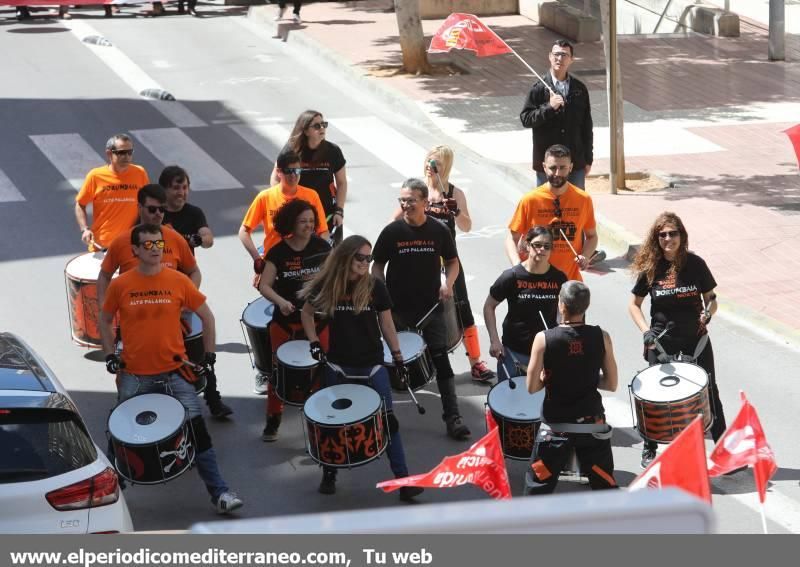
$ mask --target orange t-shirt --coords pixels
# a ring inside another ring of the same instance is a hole
[[[92,169],[87,175],[83,185],[76,198],[77,203],[85,207],[92,204],[92,221],[91,228],[96,242],[107,248],[117,235],[134,225],[138,218],[137,194],[140,188],[150,182],[144,167],[131,164],[123,173],[117,174],[107,165]]]
[[[161,266],[174,269],[186,273],[193,271],[197,264],[189,246],[184,237],[167,225],[161,225],[163,239],[165,240]],[[112,274],[119,268],[121,274],[138,267],[140,260],[133,254],[131,242],[132,227],[115,238],[111,243],[101,265],[101,270],[108,274]]]
[[[316,231],[317,235],[327,232],[328,228],[324,209],[316,191],[299,185],[295,196],[288,198],[282,193],[280,184],[259,192],[251,204],[241,224],[251,231],[263,223],[265,235],[263,246],[263,257],[269,250],[283,238],[273,229],[273,218],[278,209],[287,202],[296,199],[302,199],[310,203],[316,210],[319,224]]]
[[[553,237],[553,249],[550,260],[550,264],[565,273],[570,280],[582,281],[582,277],[574,256],[568,244],[563,238],[559,229],[563,230],[575,250],[580,254],[583,248],[583,231],[595,229],[596,223],[594,216],[592,199],[586,192],[569,183],[566,191],[559,199],[562,215],[560,219],[555,217],[554,194],[549,190],[549,185],[545,184],[529,192],[522,197],[508,226],[510,230],[524,237],[528,230],[537,225],[548,226]]]
[[[181,319],[182,310],[196,310],[205,303],[206,298],[186,275],[171,269],[163,269],[156,275],[146,276],[136,269],[121,275],[110,283],[104,300],[103,311],[110,314],[119,312],[121,333],[123,344],[122,358],[125,364],[125,371],[135,374],[150,375],[168,372],[180,367],[182,363],[175,361],[175,356],[186,359]]]

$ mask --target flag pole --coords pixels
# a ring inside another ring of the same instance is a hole
[[[768,534],[768,530],[767,526],[765,510],[765,503],[761,501],[760,509],[762,524],[763,532],[764,534]]]
[[[531,66],[516,53],[516,51],[506,44],[508,48],[523,64],[528,69],[538,78],[553,95],[557,94]]]

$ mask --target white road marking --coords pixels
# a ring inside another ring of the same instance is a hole
[[[793,533],[800,533],[800,503],[782,494],[773,488],[767,492],[765,504],[765,511],[768,519]],[[743,493],[725,494],[761,515],[761,506],[753,479],[752,469],[735,475],[744,477],[744,481],[752,487],[752,493]],[[712,483],[718,483],[719,488],[724,490],[726,486],[717,479],[712,479]],[[731,480],[737,477],[723,477]]]
[[[25,198],[4,172],[0,168],[0,203],[9,202],[16,202],[25,201]]]
[[[153,66],[157,68],[164,69],[171,68],[172,66],[168,61],[164,60],[153,60]]]
[[[137,95],[147,89],[164,89],[116,46],[101,46],[82,43],[115,73],[118,77],[132,88]],[[178,127],[195,127],[204,126],[207,124],[178,101],[149,101],[154,107]],[[88,36],[101,36],[103,35],[83,20],[70,20],[61,23],[81,41]]]
[[[68,182],[69,186],[63,188],[79,190],[82,185],[87,173],[92,169],[103,165],[107,161],[85,141],[79,133],[65,133],[63,134],[31,135],[29,137],[33,142]]]
[[[223,168],[195,142],[179,128],[159,128],[155,129],[135,130],[131,132],[145,147],[165,165],[180,163],[192,175],[192,189],[200,191],[243,188],[242,184]]]
[[[266,158],[270,161],[274,162],[280,149],[285,145],[288,140],[290,134],[290,130],[279,124],[260,124],[254,125],[242,124],[230,125],[229,127]],[[275,151],[266,144],[265,140],[271,142],[276,149]]]

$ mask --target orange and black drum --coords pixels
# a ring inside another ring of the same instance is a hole
[[[337,468],[349,468],[366,464],[377,458],[386,450],[389,441],[385,407],[379,395],[371,387],[355,384],[339,384],[322,389],[310,396],[303,407],[303,421],[307,452],[312,459],[322,465]]]
[[[704,430],[708,431],[714,422],[709,400],[709,383],[707,373],[700,367],[694,364],[678,362],[650,366],[636,375],[629,387],[632,395],[636,420],[636,428],[644,439],[659,443],[669,443],[698,416],[702,414]]]
[[[100,307],[97,295],[97,279],[105,252],[90,252],[78,256],[69,261],[65,268],[65,278],[72,340],[78,345],[93,348],[101,348],[101,343],[99,325]],[[114,325],[118,326],[116,319]]]
[[[498,426],[504,456],[511,459],[520,460],[528,460],[531,456],[537,431],[541,422],[542,409],[545,393],[544,389],[532,394],[527,391],[526,376],[511,377],[516,387],[512,389],[509,384],[509,380],[500,381],[488,392],[487,403]]]

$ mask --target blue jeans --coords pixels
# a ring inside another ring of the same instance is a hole
[[[375,375],[367,382],[363,380],[349,380],[326,366],[325,371],[325,386],[330,386],[342,383],[356,383],[369,385],[377,392],[383,401],[387,412],[393,414],[392,397],[388,371],[382,365]],[[386,452],[390,463],[390,467],[396,478],[408,476],[408,471],[400,431],[390,433],[390,439]],[[368,376],[373,367],[360,367],[340,366],[347,376]]]
[[[511,378],[521,375],[526,375],[526,371],[530,358],[530,353],[524,354],[512,350],[504,345],[504,355],[502,359],[498,360],[497,370],[498,382],[508,379],[506,373],[502,368],[503,366]],[[522,374],[514,367],[519,365]]]
[[[581,189],[585,189],[585,169],[581,168],[582,169],[573,170],[568,177],[568,182]],[[547,175],[541,171],[536,171],[537,187],[547,182]]]
[[[123,371],[119,375],[118,386],[118,398],[119,404],[136,395],[151,393],[160,393],[168,395],[176,399],[186,408],[193,427],[197,428],[202,427],[205,431],[205,425],[202,419],[201,404],[193,385],[174,372],[151,375],[134,375]],[[205,451],[195,453],[195,461],[199,474],[204,482],[207,490],[214,500],[229,490],[220,473],[214,448],[209,446]]]

